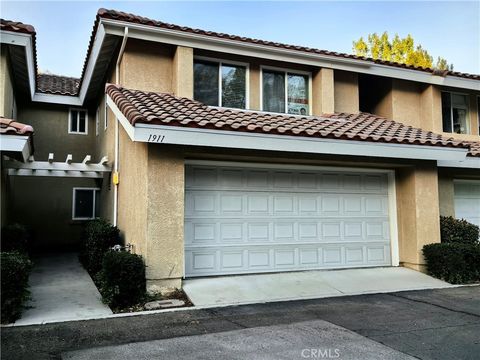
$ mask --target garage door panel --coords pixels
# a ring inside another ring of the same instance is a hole
[[[455,181],[454,184],[455,206],[455,217],[459,219],[464,219],[476,225],[480,226],[480,181]]]
[[[386,174],[369,174],[359,173],[264,170],[252,168],[204,167],[187,166],[186,177],[196,177],[200,179],[186,179],[185,240],[186,276],[197,276],[242,273],[383,265],[390,265],[390,248],[388,210],[387,179]]]
[[[269,246],[262,245],[258,246],[238,247],[234,246],[228,247],[213,247],[200,250],[186,250],[186,272],[195,276],[200,276],[216,274],[234,274],[294,270],[302,270],[347,267],[363,267],[381,265],[390,262],[390,247],[383,244],[376,243],[369,246],[350,244],[345,245],[333,244],[310,244],[293,247],[276,244]]]

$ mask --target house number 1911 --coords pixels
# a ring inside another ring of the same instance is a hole
[[[164,141],[165,137],[164,135],[149,134],[149,136],[147,140],[149,142],[158,143],[162,143]]]

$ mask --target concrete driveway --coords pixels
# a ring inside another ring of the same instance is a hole
[[[23,311],[21,318],[13,325],[24,325],[41,324],[62,321],[90,319],[112,314],[110,308],[101,302],[101,296],[91,278],[79,262],[77,253],[60,253],[40,256],[34,259],[34,265],[29,280],[31,299],[27,304],[29,308]]]
[[[190,358],[201,359],[209,344],[226,359],[247,359],[252,353],[259,358],[282,354],[285,350],[298,357],[298,351],[312,347],[324,351],[331,346],[336,346],[336,336],[344,336],[344,356],[351,354],[351,350],[358,351],[358,358],[362,360],[377,356],[377,350],[388,348],[395,351],[387,354],[410,356],[420,359],[477,359],[480,352],[480,286],[441,289],[327,298],[310,300],[247,305],[195,310],[189,309],[166,313],[30,326],[3,328],[1,339],[2,359],[56,359],[95,354],[104,349],[115,351],[121,350],[127,360],[133,349],[139,351],[137,359],[175,359],[178,353],[185,348],[185,354],[194,354]],[[361,344],[372,346],[372,353],[367,356]],[[291,348],[282,349],[280,343],[290,344]]]
[[[419,272],[402,267],[382,267],[380,268],[370,268],[293,272],[232,276],[214,277],[190,279],[184,281],[183,288],[195,306],[218,306],[248,304],[292,300],[297,300],[361,294],[379,293],[438,288],[445,288],[452,287],[452,285]]]

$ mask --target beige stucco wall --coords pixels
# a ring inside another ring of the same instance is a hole
[[[174,95],[182,97],[193,98],[194,85],[193,84],[194,81],[193,76],[193,48],[190,48],[181,46],[177,46],[175,50],[173,61],[172,88]]]
[[[453,177],[449,175],[443,174],[439,174],[438,178],[439,200],[439,207],[440,215],[445,216],[455,216],[454,197],[454,190]]]
[[[148,149],[146,143],[132,142],[122,127],[120,125],[119,134],[119,173],[118,200],[118,226],[125,243],[130,243],[134,245],[133,251],[146,257],[147,253],[147,247],[148,197],[148,174],[147,170],[148,166]]]
[[[334,108],[335,112],[358,113],[359,111],[359,97],[358,78],[358,74],[351,72],[336,70],[334,72]]]
[[[8,56],[7,46],[1,43],[0,60],[0,115],[9,118],[15,117],[13,111],[15,99],[11,76],[10,67]]]
[[[160,291],[166,287],[181,287],[181,279],[184,274],[184,164],[183,151],[154,144],[148,144],[148,173],[147,177],[148,189],[147,203],[148,208],[147,235],[147,249],[146,256],[148,287],[151,292]]]
[[[156,92],[173,92],[172,86],[173,70],[173,60],[175,47],[165,44],[150,42],[134,39],[128,39],[120,66],[120,84],[128,88]]]
[[[317,115],[333,113],[335,104],[334,95],[334,73],[333,69],[323,68],[314,72],[312,80],[312,114]]]
[[[34,138],[34,142],[35,150],[34,154],[35,160],[48,160],[48,153],[54,153],[54,161],[65,161],[67,155],[72,154],[74,162],[81,162],[87,154],[94,155],[95,151],[94,147],[95,143],[95,113],[88,113],[88,134],[68,134],[69,111],[69,107],[49,104],[31,103],[18,108],[18,121],[23,123],[32,125],[35,131]],[[92,158],[92,161],[98,160]]]
[[[423,245],[427,244],[440,242],[439,212],[439,195],[437,177],[438,179],[437,169],[434,163],[427,163],[414,166],[398,169],[396,173],[396,187],[397,203],[399,250],[400,260],[401,265],[412,268],[416,270],[425,271],[425,266],[422,251]]]

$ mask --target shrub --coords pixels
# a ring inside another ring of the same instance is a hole
[[[454,284],[461,283],[466,283],[480,281],[480,245],[476,244],[448,243],[436,243],[423,246],[423,253],[426,260],[427,270],[430,275]]]
[[[448,217],[440,216],[441,242],[446,243],[456,243],[473,244],[478,243],[480,230],[478,226],[470,223],[463,219],[459,220],[452,217]]]
[[[23,253],[27,252],[28,248],[29,235],[27,230],[25,226],[17,223],[3,226],[1,233],[1,251],[7,252],[11,252],[15,251]]]
[[[83,249],[81,250],[80,259],[87,270],[90,274],[94,275],[101,270],[103,258],[106,252],[112,247],[119,242],[119,230],[117,227],[113,226],[103,219],[97,219],[87,223],[85,230]]]
[[[146,290],[145,265],[141,256],[122,251],[110,251],[105,254],[103,261],[102,269],[98,276],[98,280],[100,291],[105,302],[112,307],[123,307],[133,305],[141,301],[145,294]]]
[[[28,280],[30,272],[32,266],[31,262],[26,255],[18,252],[3,252],[0,254],[1,260],[1,319],[2,323],[7,323],[12,322],[19,318],[22,310],[22,304],[28,297]]]

